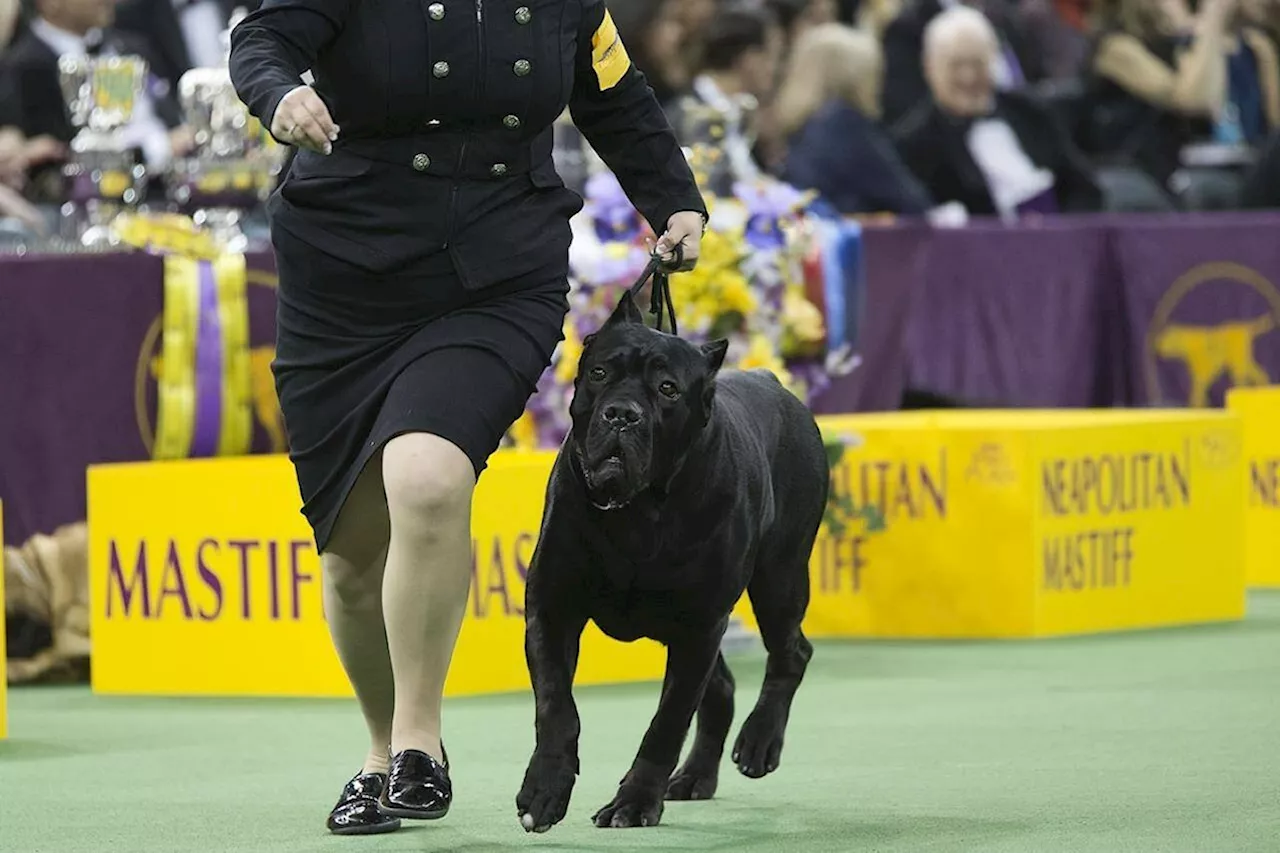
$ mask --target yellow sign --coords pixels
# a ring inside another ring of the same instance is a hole
[[[1228,392],[1227,405],[1230,410],[1240,415],[1243,423],[1246,490],[1245,526],[1246,532],[1246,575],[1249,586],[1258,587],[1280,587],[1280,385],[1261,388],[1236,388]]]
[[[93,688],[98,693],[172,695],[348,696],[352,693],[332,646],[323,615],[319,563],[309,529],[302,517],[294,473],[287,457],[279,455],[96,466],[88,472],[90,575],[93,615]],[[462,695],[527,689],[529,683],[523,648],[524,579],[540,525],[544,493],[553,453],[504,451],[495,455],[477,488],[473,521],[474,549],[471,598],[445,692]],[[608,639],[592,626],[584,636],[576,683],[591,684],[656,680],[662,676],[666,656],[658,644],[645,641],[625,645]]]
[[[0,501],[0,664],[7,660],[6,638],[5,609],[2,605],[5,600],[4,579],[4,570],[2,549],[3,541],[3,503]],[[3,670],[0,670],[0,739],[5,739],[7,735],[7,678]]]
[[[1239,418],[1224,413],[1143,411],[1125,412],[968,412],[835,417],[821,420],[834,468],[828,513],[810,562],[812,596],[805,631],[816,637],[979,638],[1048,636],[1240,619],[1245,615],[1243,509],[1238,493],[1243,461]],[[740,605],[739,614],[751,625],[749,610]]]
[[[619,83],[631,66],[631,62],[616,26],[610,14],[606,8],[603,20],[592,37],[592,64],[601,91],[607,91]]]

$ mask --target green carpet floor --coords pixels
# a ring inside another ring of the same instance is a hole
[[[355,706],[335,701],[170,700],[95,698],[85,689],[17,689],[10,694],[10,741],[0,744],[0,852],[113,853],[361,851],[689,851],[1081,853],[1277,853],[1280,849],[1280,595],[1253,595],[1247,622],[1237,625],[1045,642],[948,644],[821,643],[796,704],[780,771],[761,781],[746,780],[726,764],[716,801],[669,805],[659,828],[597,831],[587,821],[624,772],[657,699],[654,686],[581,689],[583,770],[567,820],[544,836],[528,836],[519,829],[512,803],[532,741],[531,700],[525,696],[456,700],[446,707],[447,740],[455,767],[456,808],[442,823],[410,825],[389,837],[344,839],[327,836],[322,819],[365,747]],[[739,723],[755,696],[762,664],[750,655],[733,663],[739,682]]]

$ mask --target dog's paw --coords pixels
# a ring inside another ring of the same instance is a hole
[[[750,778],[760,778],[777,769],[782,749],[786,723],[785,716],[768,706],[755,708],[745,721],[736,741],[732,754],[732,760],[742,774]]]
[[[655,790],[648,786],[629,786],[624,783],[613,800],[597,812],[593,817],[594,826],[601,828],[618,828],[649,827],[658,825],[662,815],[664,805],[661,786]]]
[[[714,764],[703,766],[689,761],[675,773],[668,782],[665,799],[673,801],[707,800],[713,797],[718,785],[718,767]]]
[[[576,778],[576,761],[569,757],[542,756],[535,754],[526,771],[523,784],[516,798],[517,813],[522,827],[528,832],[545,832],[565,818]]]

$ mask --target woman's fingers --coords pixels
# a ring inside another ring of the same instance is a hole
[[[309,86],[301,86],[287,94],[279,103],[272,120],[271,133],[280,141],[324,153],[331,151],[332,143],[337,137],[339,129],[330,116],[326,106],[316,93]]]

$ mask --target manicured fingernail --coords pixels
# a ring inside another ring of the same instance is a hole
[[[332,141],[336,141],[338,137],[338,130],[336,127],[329,133],[329,139]]]
[[[332,143],[326,142],[324,146],[324,152],[326,155],[331,154],[332,150]]]

